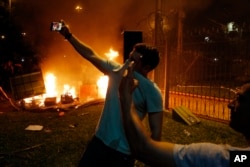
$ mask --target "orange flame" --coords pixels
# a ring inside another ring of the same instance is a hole
[[[56,79],[55,75],[51,73],[47,73],[45,77],[45,82],[46,92],[46,96],[49,97],[57,97],[56,84]]]
[[[62,90],[58,92],[57,90],[58,90],[56,81],[56,77],[55,75],[51,73],[47,73],[45,77],[46,96],[47,97],[57,97],[58,100],[62,94],[65,95],[71,95],[74,99],[76,96],[76,94],[75,87],[71,86],[67,84],[64,84],[63,90]]]
[[[109,60],[113,60],[115,58],[119,56],[119,55],[118,51],[115,51],[111,48],[110,48],[108,53],[105,53],[105,55]]]
[[[63,90],[59,90],[59,86],[57,82],[57,78],[53,73],[47,72],[49,73],[45,73],[44,78],[46,93],[41,96],[36,96],[29,98],[23,99],[26,101],[24,102],[30,103],[30,101],[31,101],[38,98],[42,100],[40,101],[44,101],[47,97],[56,97],[58,103],[60,101],[61,95],[69,95],[73,97],[74,98],[76,98],[76,91],[75,87],[65,83],[63,87]],[[98,94],[98,98],[105,98],[108,85],[108,80],[109,80],[108,76],[104,75],[105,76],[100,76],[96,83]],[[105,56],[110,60],[112,60],[119,56],[119,53],[111,48],[110,47],[109,52],[105,53]]]
[[[65,94],[70,95],[72,95],[73,99],[74,97],[75,99],[76,95],[75,87],[71,87],[67,84],[65,84],[64,87],[63,94],[67,95]]]
[[[98,97],[101,98],[105,98],[108,85],[108,80],[109,80],[108,76],[104,75],[106,76],[100,76],[97,82],[98,92]],[[110,60],[112,60],[119,56],[119,55],[118,51],[113,50],[111,47],[109,50],[109,52],[105,53],[105,56]]]
[[[99,77],[98,82],[97,80],[98,93],[98,97],[101,98],[105,98],[108,85],[108,80],[109,80],[108,76],[104,75],[106,76],[103,76]]]

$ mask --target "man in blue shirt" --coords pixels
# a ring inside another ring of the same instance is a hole
[[[102,166],[123,167],[134,167],[134,159],[131,155],[131,152],[123,128],[120,107],[120,102],[118,97],[119,93],[118,91],[120,78],[118,74],[126,68],[132,60],[137,62],[135,67],[134,76],[140,83],[133,93],[133,99],[136,109],[141,121],[148,115],[148,119],[152,140],[160,140],[161,136],[163,113],[163,107],[161,94],[159,88],[152,81],[148,79],[148,73],[154,69],[159,64],[159,54],[157,49],[148,45],[141,43],[135,45],[129,56],[130,57],[123,66],[116,62],[105,59],[100,56],[90,47],[75,37],[62,20],[62,28],[59,32],[63,35],[82,57],[90,62],[103,73],[109,76],[109,82],[104,107],[93,137],[87,147],[80,162],[79,166],[90,167]]]

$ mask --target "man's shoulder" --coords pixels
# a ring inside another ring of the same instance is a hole
[[[140,81],[139,79],[139,87],[145,89],[145,91],[149,92],[152,91],[159,93],[161,92],[161,91],[157,84],[151,80],[145,78],[145,79]]]
[[[151,87],[156,87],[157,88],[158,87],[156,83],[151,80],[147,78],[146,78],[137,72],[134,72],[134,75],[135,79],[139,81],[139,84],[144,85]]]
[[[118,63],[118,62],[106,59],[103,59],[101,62],[100,60],[99,69],[102,69],[100,70],[106,74],[109,74],[111,72],[115,69],[119,69],[121,66],[122,65]]]

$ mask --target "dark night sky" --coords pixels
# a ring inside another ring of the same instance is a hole
[[[82,74],[91,71],[95,74],[97,73],[94,68],[84,61],[80,57],[68,43],[64,41],[63,37],[55,32],[50,32],[49,30],[50,22],[62,19],[69,25],[73,33],[79,38],[91,46],[101,55],[108,51],[110,47],[112,47],[122,53],[122,36],[121,34],[123,30],[138,30],[149,31],[150,29],[147,22],[149,14],[155,11],[155,1],[151,0],[12,0],[13,13],[13,17],[19,21],[24,27],[28,34],[32,36],[33,42],[38,45],[40,52],[48,57],[48,61],[46,61],[45,65],[48,70],[57,71],[64,72],[65,75],[69,74],[73,79],[74,77],[82,79]],[[200,16],[211,17],[220,21],[234,19],[241,17],[249,11],[250,4],[249,0],[197,0],[193,1],[179,0],[163,0],[162,6],[163,12],[167,13],[172,10],[178,10],[182,5],[185,10],[187,15],[193,20],[200,19]],[[74,8],[79,3],[83,8],[82,12],[77,12]],[[92,79],[84,77],[85,82],[92,82],[97,78],[92,76]],[[77,75],[72,77],[72,71],[74,71]],[[71,68],[69,64],[74,64]],[[87,67],[91,67],[92,71]],[[179,3],[182,1],[186,3]]]
[[[51,34],[48,30],[51,21],[55,21],[63,19],[69,24],[74,34],[75,34],[89,44],[99,51],[102,52],[111,46],[118,48],[121,44],[121,32],[124,30],[148,30],[147,23],[147,18],[149,14],[155,11],[155,1],[151,0],[124,0],[120,1],[114,0],[63,0],[65,1],[59,0],[12,0],[14,16],[15,14],[20,22],[21,21],[27,31],[30,32],[32,36],[36,36],[38,40],[45,40],[44,43],[50,44],[55,42],[52,38],[57,38],[56,33]],[[206,9],[211,4],[210,0],[197,0],[191,3],[182,3],[185,9],[194,11]],[[164,0],[162,4],[164,12],[168,12],[172,9],[178,9],[180,5],[179,0]],[[77,4],[80,4],[83,8],[82,12],[77,12],[74,9]],[[17,5],[15,10],[15,2]],[[100,45],[103,46],[101,49]]]
[[[55,33],[53,34],[48,31],[49,27],[51,21],[55,21],[63,19],[69,24],[74,34],[88,43],[96,49],[102,52],[112,45],[116,48],[119,48],[122,30],[148,30],[147,23],[147,18],[149,14],[155,11],[155,1],[151,0],[123,0],[119,1],[115,0],[55,0],[12,0],[13,14],[25,27],[32,35],[45,42],[48,44],[55,43],[51,38],[56,37]],[[194,20],[201,17],[211,17],[223,23],[223,20],[230,21],[230,19],[237,19],[249,12],[250,4],[249,0],[197,0],[193,1],[179,0],[162,0],[162,5],[163,13],[167,13],[171,10],[177,10],[182,5],[188,16]],[[84,8],[81,12],[77,12],[74,8],[79,4]],[[100,45],[104,47],[100,49]]]

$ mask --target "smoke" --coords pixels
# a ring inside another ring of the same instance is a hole
[[[75,84],[80,81],[84,84],[94,84],[99,76],[102,75],[95,67],[85,60],[81,58],[79,54],[74,49],[58,32],[49,32],[49,26],[52,21],[58,21],[62,19],[70,26],[72,33],[85,43],[92,47],[99,55],[104,57],[104,53],[108,52],[111,47],[119,52],[120,56],[117,61],[122,61],[123,45],[123,41],[122,32],[125,30],[141,30],[145,33],[151,29],[148,26],[148,18],[151,13],[155,12],[155,6],[156,2],[152,0],[125,0],[121,1],[113,0],[52,0],[21,0],[12,5],[17,7],[14,10],[16,18],[22,24],[24,28],[32,37],[32,43],[38,48],[39,54],[45,57],[42,66],[43,70],[54,72],[57,76],[63,82],[69,81]],[[205,8],[210,4],[210,0],[205,1],[201,0],[189,3],[172,0],[163,0],[162,6],[165,12],[168,12],[173,9],[178,9],[182,5],[189,10]],[[78,4],[83,8],[78,11],[74,9]]]
[[[56,35],[49,32],[50,21],[57,21],[63,18],[70,26],[72,31],[77,37],[91,46],[101,54],[112,46],[115,48],[122,49],[122,31],[127,30],[141,30],[146,31],[148,27],[146,27],[148,18],[151,13],[155,12],[156,1],[148,0],[128,0],[124,1],[110,0],[67,0],[63,1],[59,0],[55,0],[51,1],[47,0],[18,0],[20,1],[13,0],[13,6],[17,7],[12,11],[16,13],[17,18],[29,32],[33,35],[36,42],[44,47],[39,51],[43,51],[47,48],[57,46],[59,39],[57,39]],[[194,1],[176,0],[162,0],[162,8],[166,14],[171,10],[178,10],[182,7],[187,11],[194,11],[206,9],[210,5],[212,0],[198,0]],[[75,8],[78,4],[82,9],[78,11]]]

